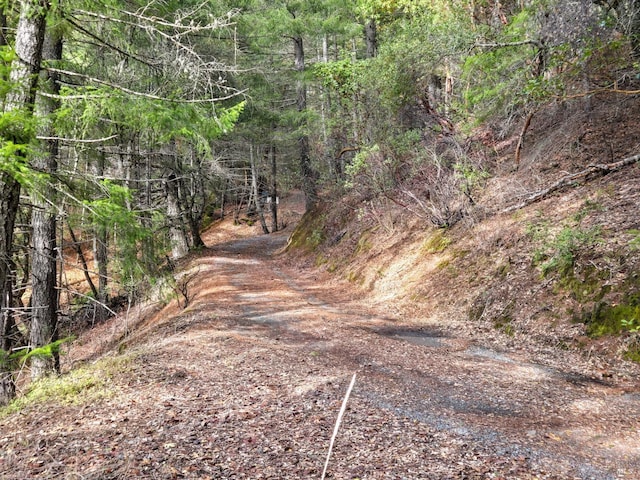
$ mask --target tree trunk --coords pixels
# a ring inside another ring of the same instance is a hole
[[[311,166],[310,147],[309,138],[306,130],[307,126],[307,122],[304,116],[307,108],[307,88],[303,76],[305,69],[305,60],[302,36],[293,38],[295,55],[295,70],[300,74],[297,83],[297,105],[298,111],[301,115],[301,131],[298,137],[299,159],[302,188],[305,195],[306,209],[307,211],[313,208],[318,199],[315,173]]]
[[[15,50],[16,58],[12,63],[10,79],[12,88],[6,96],[5,112],[23,111],[25,115],[32,115],[35,97],[35,91],[40,67],[47,12],[49,7],[49,2],[40,0],[23,0],[20,5],[20,17],[15,38]],[[0,305],[3,320],[3,336],[12,322],[10,309],[11,305],[12,283],[10,276],[14,225],[20,197],[20,186],[16,179],[6,173],[1,173],[0,178],[0,248]],[[3,362],[0,365],[0,404],[6,404],[15,394],[12,375],[8,365]],[[25,134],[25,138],[5,138],[19,144],[27,143],[30,139]],[[11,339],[3,338],[2,345],[11,344]]]
[[[96,321],[101,321],[107,318],[108,312],[104,306],[109,301],[108,290],[108,234],[106,226],[96,225],[94,229],[94,261],[95,269],[98,274],[98,291],[96,311]],[[101,180],[104,174],[105,162],[105,153],[100,153],[94,168],[94,173],[97,180]]]
[[[177,179],[175,174],[171,173],[165,183],[167,199],[167,215],[169,222],[169,234],[172,251],[172,259],[178,259],[187,255],[189,248],[185,234],[179,205]]]
[[[6,16],[4,12],[4,8],[0,6],[0,46],[3,46],[8,45],[8,41],[6,36],[7,32],[7,20]]]
[[[192,248],[196,249],[200,249],[206,246],[200,233],[201,221],[201,216],[198,212],[191,211],[188,217],[188,224],[191,237],[192,241]]]
[[[374,19],[370,19],[365,26],[366,53],[367,58],[373,58],[377,56],[377,28],[376,23]]]
[[[250,146],[250,163],[251,169],[252,189],[254,194],[256,209],[263,232],[263,233],[268,234],[270,233],[265,220],[262,202],[259,190],[258,183],[258,176],[256,163],[254,154],[253,150],[253,146]]]
[[[58,309],[57,278],[57,257],[56,214],[51,203],[55,204],[55,189],[51,183],[57,167],[59,145],[57,140],[47,140],[42,153],[34,156],[32,163],[34,169],[51,176],[48,182],[40,190],[32,193],[32,247],[31,280],[32,289],[31,304],[32,309],[30,339],[29,343],[32,349],[41,347],[57,340],[57,315]],[[59,106],[59,101],[43,96],[39,96],[36,105],[38,115],[46,122],[41,128],[43,136],[54,137],[56,132],[48,120]],[[48,374],[59,370],[59,357],[55,352],[51,357],[33,356],[31,364],[31,378],[36,380]],[[42,57],[46,60],[62,60],[62,36],[55,28],[46,38]],[[59,87],[57,75],[44,73],[41,77],[44,85],[53,94],[59,94]]]
[[[1,325],[0,350],[0,406],[7,405],[15,396],[15,385],[11,367],[2,357],[8,356],[14,344],[17,331],[14,316],[11,308],[13,304],[13,298],[12,294],[13,284],[11,277],[12,264],[11,260],[12,254],[14,223],[19,201],[19,184],[6,174],[1,174],[0,179],[0,206],[2,214],[0,221],[0,262],[0,275],[2,291],[0,299]]]
[[[205,244],[201,236],[200,231],[206,205],[206,198],[204,181],[205,175],[202,168],[202,162],[194,146],[190,144],[190,168],[189,189],[183,188],[185,192],[189,191],[189,197],[186,201],[188,220],[192,243],[192,248],[197,249],[205,248]]]
[[[272,228],[272,232],[278,231],[278,207],[277,184],[277,161],[276,148],[275,144],[271,143],[269,148],[270,152],[271,170],[271,204]]]

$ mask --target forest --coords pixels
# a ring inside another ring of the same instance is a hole
[[[529,301],[506,292],[517,270],[549,295],[537,303],[536,316],[560,303],[571,303],[559,316],[570,317],[585,329],[578,343],[616,334],[625,360],[640,360],[640,285],[637,274],[640,234],[633,182],[625,191],[627,204],[614,208],[611,190],[638,175],[637,116],[640,91],[640,2],[633,0],[105,0],[0,0],[0,313],[0,406],[15,400],[17,379],[27,367],[32,383],[60,371],[60,349],[73,340],[77,325],[96,325],[166,289],[188,304],[187,287],[173,276],[177,265],[206,248],[201,233],[225,215],[268,236],[290,227],[278,207],[289,192],[302,191],[305,214],[288,241],[314,264],[370,291],[384,274],[347,264],[382,253],[385,238],[416,227],[428,232],[421,254],[442,257],[433,277],[452,288],[460,274],[474,276],[478,257],[497,259],[482,288],[464,309],[468,324],[489,318],[494,330],[509,337],[517,334],[516,309]],[[527,209],[606,177],[614,178],[610,184],[575,193],[575,213],[561,218]],[[501,215],[520,237],[478,238]],[[410,298],[445,298],[427,286]],[[505,246],[509,253],[497,258],[495,249]]]

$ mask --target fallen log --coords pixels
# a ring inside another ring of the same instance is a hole
[[[616,162],[608,164],[599,164],[589,165],[586,169],[563,177],[548,187],[532,194],[526,198],[521,203],[509,207],[503,210],[503,213],[509,213],[518,210],[547,197],[553,193],[571,185],[576,184],[579,180],[586,179],[589,175],[596,174],[603,176],[627,166],[635,163],[640,160],[640,153]]]

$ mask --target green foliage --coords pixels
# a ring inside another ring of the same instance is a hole
[[[36,130],[36,121],[29,108],[15,108],[0,113],[0,171],[6,173],[21,183],[27,185],[33,182],[32,173],[26,164],[26,159],[31,149],[31,144],[35,138]],[[10,46],[2,46],[0,50],[0,98],[4,99],[14,86],[9,80],[11,63],[16,59],[15,51]]]
[[[421,247],[421,251],[425,253],[430,254],[441,253],[445,251],[451,243],[451,239],[445,235],[445,231],[440,229],[433,232],[425,241]]]
[[[628,318],[630,319],[625,318],[620,320],[621,326],[623,329],[631,333],[635,333],[640,332],[640,316],[637,317],[639,318]]]
[[[592,247],[601,241],[601,228],[597,226],[589,228],[582,228],[579,223],[572,225],[565,225],[559,231],[553,232],[549,221],[539,221],[527,225],[526,233],[537,246],[533,254],[533,263],[540,266],[542,276],[545,277],[554,272],[558,273],[561,278],[567,278],[572,276],[576,259],[580,252]],[[585,218],[579,214],[577,218]]]
[[[378,145],[374,145],[369,148],[362,148],[355,156],[351,163],[345,165],[345,173],[346,179],[344,185],[346,189],[353,190],[367,196],[371,193],[376,195],[388,191],[396,186],[396,174],[401,163],[400,159],[396,158],[391,151],[382,151]]]
[[[640,342],[636,341],[628,348],[624,355],[625,358],[633,362],[640,363]]]
[[[464,161],[461,161],[454,164],[453,168],[457,176],[461,181],[461,188],[464,193],[470,195],[473,190],[478,187],[489,177],[489,173],[482,168]]]
[[[0,170],[16,180],[23,185],[30,185],[34,181],[36,174],[30,169],[26,163],[26,155],[30,148],[23,144],[17,144],[12,141],[5,141],[0,144]]]
[[[358,86],[358,77],[365,65],[363,62],[356,62],[350,58],[344,58],[344,59],[331,62],[321,63],[315,64],[312,68],[312,72],[321,82],[325,87],[337,92],[342,102],[350,98],[356,93]]]
[[[307,251],[313,251],[323,243],[325,239],[325,226],[326,216],[316,212],[312,213],[308,212],[302,217],[291,236],[288,248],[295,248]]]
[[[90,213],[91,222],[99,228],[109,231],[115,231],[116,235],[118,251],[115,257],[120,267],[120,275],[123,283],[133,287],[149,273],[145,267],[146,262],[137,255],[142,242],[152,237],[151,230],[142,226],[137,213],[129,208],[133,193],[128,188],[108,180],[102,180],[100,184],[102,194],[100,198],[85,201],[84,205]]]
[[[347,177],[347,181],[345,183],[346,188],[354,188],[357,176],[361,174],[367,170],[369,166],[369,159],[371,155],[379,153],[380,149],[378,145],[373,145],[372,147],[360,150],[356,154],[353,160],[349,164],[345,166],[345,173]]]
[[[0,114],[0,171],[7,174],[18,182],[24,187],[30,189],[46,179],[46,176],[31,169],[26,161],[34,150],[32,145],[35,138],[35,119],[29,112],[22,110],[12,110]]]
[[[16,59],[16,55],[14,49],[9,46],[5,45],[5,46],[0,47],[0,98],[4,99],[11,89],[13,85],[8,81],[10,74],[10,66],[12,62]]]
[[[508,109],[513,110],[527,103],[528,97],[526,92],[530,75],[530,68],[526,59],[535,57],[535,51],[529,44],[518,47],[501,48],[479,52],[468,57],[463,64],[463,80],[468,86],[464,94],[464,108],[471,112],[477,112],[479,121],[491,115],[502,114]]]
[[[10,354],[4,351],[0,350],[0,364],[5,368],[14,369],[19,368],[20,365],[25,363],[30,359],[34,357],[50,358],[60,353],[60,349],[62,344],[73,341],[75,337],[71,336],[56,341],[35,349],[22,349]]]
[[[629,247],[634,250],[640,250],[640,230],[633,229],[626,232],[628,233],[632,236],[631,240],[629,242]]]
[[[27,393],[19,397],[6,407],[0,410],[0,418],[30,407],[41,407],[47,404],[74,405],[88,404],[110,396],[114,394],[114,389],[110,384],[111,378],[128,367],[132,360],[132,356],[105,358],[93,364],[82,367],[60,376],[51,376],[45,377],[31,384]]]
[[[550,272],[557,271],[562,276],[568,275],[572,272],[575,263],[576,257],[580,250],[592,246],[597,243],[601,234],[601,229],[597,227],[585,230],[580,228],[564,227],[558,234],[549,239],[545,246],[546,248],[546,259],[541,265],[542,272],[543,276],[547,276]]]
[[[585,316],[583,320],[587,328],[587,334],[592,337],[596,338],[608,335],[615,335],[624,332],[637,332],[640,327],[640,304],[637,297],[633,296],[628,296],[619,304],[613,305],[603,302],[598,302],[593,310]]]

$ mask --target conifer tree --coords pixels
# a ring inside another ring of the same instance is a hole
[[[36,88],[41,61],[47,13],[50,5],[47,0],[21,0],[20,5],[20,15],[15,37],[15,54],[11,62],[11,72],[9,78],[9,89],[4,103],[2,127],[0,131],[2,169],[0,177],[0,310],[2,317],[2,358],[0,358],[0,404],[6,404],[15,394],[12,375],[8,363],[8,355],[12,346],[12,339],[7,337],[13,330],[12,308],[13,304],[12,292],[13,284],[11,273],[12,267],[14,225],[20,197],[20,181],[26,181],[27,145],[32,141],[35,134],[33,116]]]

